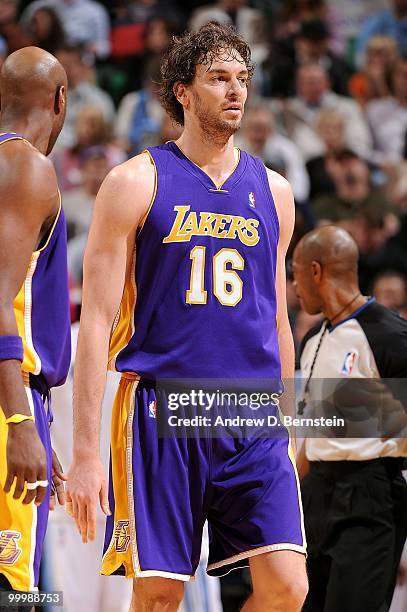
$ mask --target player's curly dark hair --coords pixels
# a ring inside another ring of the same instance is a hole
[[[245,40],[237,34],[235,29],[231,26],[210,22],[195,32],[187,32],[180,36],[174,38],[164,57],[161,67],[161,78],[159,92],[162,105],[171,118],[180,125],[184,125],[184,114],[182,105],[177,101],[173,89],[177,82],[191,84],[195,76],[197,64],[204,64],[210,67],[213,62],[219,58],[220,52],[225,51],[229,54],[231,59],[239,54],[245,65],[251,78],[254,68],[251,62],[251,51]]]

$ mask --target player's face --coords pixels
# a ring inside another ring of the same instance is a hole
[[[239,55],[226,52],[210,65],[201,64],[197,66],[195,78],[190,88],[191,92],[191,112],[198,120],[202,129],[221,134],[225,133],[230,135],[237,131],[240,127],[247,95],[248,71],[242,59]]]

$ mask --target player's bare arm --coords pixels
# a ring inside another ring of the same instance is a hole
[[[286,254],[293,234],[295,218],[295,211],[293,195],[290,185],[286,179],[277,173],[267,169],[269,183],[279,220],[280,234],[277,252],[276,275],[276,287],[278,335],[282,378],[286,382],[285,386],[287,395],[282,397],[281,406],[283,413],[294,416],[295,398],[293,394],[293,387],[295,360],[294,342],[288,317],[286,294],[286,273],[285,264]]]
[[[42,237],[48,230],[58,210],[59,200],[56,176],[51,162],[27,143],[21,142],[18,147],[13,143],[6,143],[2,147],[12,146],[15,152],[10,163],[10,157],[2,157],[0,161],[2,198],[0,213],[0,265],[2,272],[0,276],[0,336],[18,336],[18,330],[12,303],[24,281],[32,253],[38,246]],[[14,498],[19,499],[23,492],[25,481],[34,482],[47,479],[45,452],[33,421],[24,421],[17,424],[9,423],[7,450],[8,473],[4,490],[7,494],[16,478]],[[15,414],[31,415],[21,375],[21,363],[14,359],[0,360],[0,405],[7,419]],[[46,492],[45,487],[39,487],[34,490],[28,490],[22,502],[27,504],[34,500],[37,505],[41,504]],[[37,187],[35,191],[31,190],[34,183]]]
[[[74,459],[68,475],[67,498],[72,505],[72,512],[84,542],[94,539],[96,527],[96,509],[98,496],[103,513],[108,514],[107,484],[99,453],[99,444],[101,405],[104,392],[108,359],[108,346],[113,323],[121,301],[126,275],[130,270],[134,250],[136,231],[147,211],[153,196],[155,179],[154,168],[147,153],[143,153],[111,171],[102,186],[96,200],[95,209],[84,260],[84,275],[82,311],[74,380]]]

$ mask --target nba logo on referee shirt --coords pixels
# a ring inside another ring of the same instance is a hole
[[[357,357],[357,353],[353,351],[351,351],[346,354],[344,362],[341,370],[341,374],[344,376],[350,376]]]
[[[253,191],[252,191],[248,193],[249,205],[252,208],[256,208],[255,196]]]
[[[149,415],[150,418],[156,418],[156,400],[151,400],[148,405]]]

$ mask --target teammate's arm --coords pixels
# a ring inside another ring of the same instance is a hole
[[[84,260],[84,276],[82,310],[74,377],[74,435],[73,462],[68,474],[67,501],[72,504],[72,513],[84,542],[94,539],[96,530],[96,509],[98,496],[103,513],[109,514],[106,479],[99,452],[101,408],[105,385],[108,360],[109,341],[113,323],[119,308],[127,271],[132,262],[136,230],[150,203],[154,189],[154,169],[147,154],[143,154],[114,169],[105,180],[96,199],[93,219]]]
[[[21,149],[13,159],[13,163],[2,168],[0,222],[0,336],[19,336],[13,305],[14,300],[24,282],[32,253],[36,248],[41,235],[45,228],[49,227],[58,209],[58,191],[55,173],[51,162],[37,152],[33,153],[30,146],[21,142]],[[23,492],[25,481],[34,482],[47,479],[47,475],[45,450],[39,437],[35,425],[32,421],[24,421],[19,424],[8,424],[7,449],[7,476],[3,491],[8,493],[16,477],[16,484],[13,497],[18,500]],[[6,419],[17,413],[30,416],[31,412],[21,376],[21,363],[15,359],[2,359],[0,363],[0,405]],[[35,504],[41,504],[46,492],[46,487],[39,487],[26,493],[23,503],[29,503],[35,499]]]
[[[280,406],[284,415],[295,416],[295,398],[294,379],[295,357],[293,338],[288,316],[286,293],[286,279],[285,258],[293,234],[295,218],[295,211],[293,195],[289,183],[281,176],[271,170],[267,170],[270,188],[273,196],[279,220],[280,232],[277,251],[276,278],[277,322],[277,327],[282,376],[285,387],[285,392],[281,399]]]

